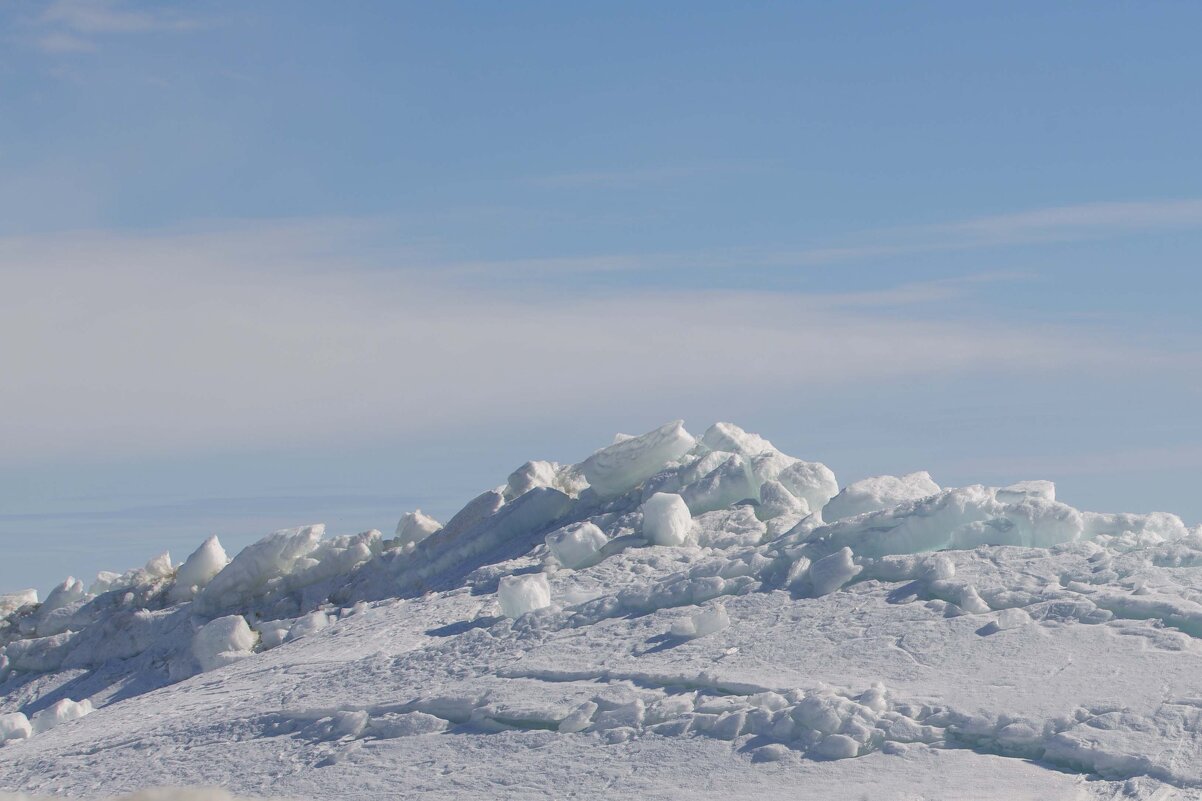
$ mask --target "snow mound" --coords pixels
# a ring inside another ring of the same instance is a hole
[[[1080,781],[1091,799],[1202,788],[1202,704],[1193,678],[1202,668],[1202,532],[1170,514],[1111,514],[1081,511],[1061,501],[1051,481],[941,488],[925,473],[867,478],[841,488],[827,466],[784,454],[765,437],[719,422],[695,438],[676,420],[640,436],[623,436],[576,464],[529,460],[441,524],[418,510],[402,514],[393,539],[373,530],[328,537],[320,524],[273,532],[229,558],[215,537],[207,539],[177,567],[165,552],[132,571],[102,573],[91,586],[69,577],[39,601],[33,590],[0,596],[1,784],[33,792],[96,795],[172,780],[203,784],[228,775],[234,790],[321,797],[373,787],[379,764],[426,777],[412,787],[415,797],[488,796],[511,780],[530,796],[548,797],[570,783],[591,797],[696,795],[718,780],[725,795],[768,794],[782,771],[821,797],[843,798],[863,775],[948,776],[962,791],[983,770],[1044,783],[1044,797],[1072,797]],[[579,773],[580,763],[624,764],[650,758],[663,769],[631,778]],[[267,763],[288,765],[266,787],[248,778]],[[102,747],[118,735],[130,748]],[[170,778],[151,766],[171,764]]]
[[[197,631],[192,641],[192,652],[203,671],[209,671],[252,655],[251,650],[256,641],[256,635],[241,615],[230,615],[209,621]]]
[[[938,493],[941,489],[924,470],[900,476],[879,476],[865,479],[848,485],[823,507],[823,519],[831,523],[845,518],[895,507],[903,502],[921,499]]]
[[[0,714],[0,742],[7,742],[11,740],[28,739],[33,733],[33,729],[30,721],[25,714],[18,712]]]
[[[78,702],[65,698],[33,715],[29,722],[31,727],[32,734],[40,734],[67,722],[81,718],[93,712],[93,706],[90,700],[86,699]],[[17,725],[21,725],[18,720]]]
[[[715,604],[709,607],[704,608],[694,613],[688,618],[673,624],[671,632],[674,636],[690,638],[704,637],[726,629],[730,624],[730,618],[724,606],[720,604]]]

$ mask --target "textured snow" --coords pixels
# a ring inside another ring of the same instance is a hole
[[[1171,515],[1082,512],[1059,500],[1050,481],[940,488],[925,473],[871,478],[840,488],[828,467],[783,454],[765,438],[723,422],[694,438],[676,421],[639,437],[624,437],[575,465],[528,461],[441,526],[420,512],[405,513],[392,540],[375,530],[328,537],[321,525],[274,532],[230,559],[212,537],[177,567],[165,553],[134,570],[61,583],[39,604],[31,590],[0,597],[0,786],[27,793],[103,797],[166,784],[219,785],[239,794],[361,800],[395,794],[400,781],[406,797],[560,798],[568,786],[584,798],[730,798],[1192,798],[1202,792],[1202,532]]]
[[[161,788],[115,797],[111,801],[238,801],[237,796],[233,796],[218,788]],[[45,801],[50,796],[36,796],[20,794],[15,795],[0,792],[0,801]]]

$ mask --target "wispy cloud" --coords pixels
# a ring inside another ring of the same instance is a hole
[[[1040,243],[1084,241],[1172,229],[1202,228],[1202,199],[1179,199],[1174,200],[1135,202],[1102,202],[1043,208],[927,225],[871,230],[860,233],[850,243],[766,254],[764,261],[779,265],[818,265],[875,259],[914,254],[979,250]]]
[[[536,184],[551,187],[592,187],[615,188],[634,188],[695,175],[703,171],[699,168],[673,167],[626,169],[581,171],[559,173],[538,177],[531,181]]]
[[[575,188],[630,189],[671,182],[701,176],[744,172],[759,169],[760,165],[748,162],[718,161],[701,164],[630,167],[568,171],[533,177],[530,182],[537,185],[554,188]]]
[[[38,48],[48,53],[75,53],[92,52],[98,49],[94,43],[71,33],[59,31],[38,37],[36,41]]]
[[[576,256],[445,262],[439,268],[467,273],[494,274],[639,272],[690,269],[735,270],[810,267],[885,260],[898,256],[976,251],[1042,243],[1088,241],[1167,230],[1202,229],[1202,198],[1153,202],[1110,202],[1054,207],[926,225],[867,230],[848,238],[849,242],[798,249],[770,248],[711,249],[700,251],[595,254]]]
[[[58,54],[93,52],[99,49],[101,40],[113,36],[185,31],[202,27],[203,23],[197,18],[183,14],[173,8],[155,4],[137,7],[117,0],[54,0],[33,18],[34,44],[44,52]]]
[[[735,410],[751,394],[770,388],[774,397],[892,381],[980,371],[1018,375],[1112,370],[1150,362],[1141,350],[1097,332],[980,318],[961,322],[878,312],[873,304],[899,301],[876,292],[831,297],[758,291],[627,289],[593,296],[524,282],[519,292],[447,282],[440,270],[355,270],[356,253],[328,245],[342,224],[336,221],[178,235],[85,235],[1,240],[0,365],[6,380],[0,383],[0,436],[8,461],[78,453],[136,453],[356,439],[456,428],[466,419],[481,424],[566,418],[626,405],[669,414],[703,397],[716,408]],[[913,286],[898,291],[913,296],[933,289]]]
[[[1175,228],[1202,227],[1202,199],[1179,199],[1175,200],[1135,202],[1102,202],[1045,208],[1014,213],[975,218],[960,222],[928,227],[929,232],[962,235],[979,244],[1007,244],[1056,239]]]

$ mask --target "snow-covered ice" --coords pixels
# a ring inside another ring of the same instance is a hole
[[[399,546],[420,542],[443,527],[440,522],[418,510],[405,513],[401,518],[396,528],[396,535]]]
[[[691,638],[708,636],[727,628],[730,624],[730,618],[722,604],[712,604],[693,613],[688,617],[672,625],[671,632],[674,636]]]
[[[564,567],[575,569],[586,567],[599,559],[601,551],[608,542],[608,538],[596,524],[588,521],[560,528],[546,536],[546,544],[551,554]]]
[[[215,619],[203,625],[194,635],[192,643],[192,651],[201,671],[208,671],[251,655],[251,650],[256,640],[256,636],[242,615],[230,615]]]
[[[190,600],[224,569],[229,560],[217,537],[213,536],[207,539],[185,560],[176,573],[170,593],[170,598],[177,601]]]
[[[505,576],[500,579],[498,591],[498,599],[503,616],[511,618],[519,618],[529,613],[549,606],[551,602],[550,590],[546,575],[542,573],[530,574],[532,575]]]
[[[642,529],[645,537],[654,544],[668,546],[681,546],[688,540],[692,524],[692,516],[688,507],[680,495],[662,492],[653,494],[642,506]]]
[[[177,566],[166,552],[129,571],[63,581],[40,602],[32,590],[0,596],[0,786],[33,794],[114,795],[165,784],[221,785],[238,794],[368,800],[404,787],[406,797],[559,797],[567,786],[588,797],[1035,799],[1202,798],[1202,532],[1171,514],[1088,513],[1062,502],[1049,481],[942,488],[923,472],[863,479],[841,488],[827,466],[781,453],[768,439],[722,422],[695,437],[674,421],[640,437],[623,436],[575,465],[532,459],[442,524],[416,510],[400,514],[394,539],[374,530],[328,537],[320,524],[275,532],[230,558],[212,537]]]
[[[921,499],[940,492],[940,488],[924,470],[901,476],[878,476],[864,479],[853,483],[844,488],[822,508],[824,521],[831,523],[841,519],[894,507],[905,501]]]
[[[34,714],[30,720],[31,733],[35,735],[44,733],[64,723],[86,716],[94,711],[91,701],[87,699],[77,702],[68,698],[64,698]],[[17,721],[18,727],[21,721]]]
[[[621,440],[595,453],[581,464],[580,470],[592,490],[600,497],[612,497],[628,491],[659,471],[668,463],[684,455],[695,443],[694,438],[684,429],[683,421],[675,421],[644,435]]]
[[[0,742],[6,742],[10,740],[25,739],[33,735],[33,729],[31,723],[27,717],[22,712],[12,712],[0,714]]]

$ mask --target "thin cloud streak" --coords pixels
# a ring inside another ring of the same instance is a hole
[[[1202,199],[1137,202],[1102,202],[1045,208],[944,223],[864,232],[861,236],[866,242],[846,246],[817,248],[772,254],[767,259],[776,265],[818,265],[924,253],[967,251],[1031,244],[1093,240],[1160,230],[1202,228]]]
[[[785,398],[792,393],[884,386],[893,381],[982,371],[1027,376],[1105,372],[1159,357],[1094,331],[978,319],[963,322],[908,318],[899,312],[915,293],[947,291],[948,287],[904,288],[892,299],[879,292],[828,297],[793,293],[632,289],[593,297],[524,283],[518,292],[448,283],[439,271],[354,269],[351,254],[323,246],[321,237],[296,238],[284,227],[200,235],[0,240],[0,268],[7,290],[0,299],[0,366],[7,378],[0,386],[0,435],[8,462],[86,454],[137,455],[264,445],[329,443],[458,428],[465,419],[482,425],[565,418],[629,404],[668,410],[702,394],[717,404],[735,404],[754,391]],[[886,315],[878,307],[891,303],[898,307]]]
[[[738,162],[715,162],[696,165],[622,168],[568,171],[533,178],[530,183],[551,188],[569,188],[578,187],[616,189],[636,188],[700,176],[743,172],[758,169],[758,165]]]
[[[903,256],[950,252],[967,252],[1012,246],[1060,242],[1086,241],[1172,229],[1202,229],[1202,198],[1151,202],[1106,202],[1054,207],[938,224],[867,231],[860,234],[860,243],[793,250],[749,249],[594,255],[575,257],[456,262],[439,265],[444,269],[484,273],[501,271],[598,273],[658,269],[701,268],[737,270],[744,269],[812,267]]]
[[[1049,208],[971,219],[963,222],[934,227],[933,230],[965,234],[989,242],[1005,243],[1030,241],[1030,237],[1062,236],[1095,231],[1111,234],[1120,231],[1142,231],[1169,228],[1189,228],[1202,226],[1202,198],[1177,200],[1138,202],[1102,202]]]
[[[183,32],[205,27],[203,21],[160,6],[136,9],[115,0],[56,0],[30,21],[34,30],[39,32],[32,39],[33,46],[45,53],[58,55],[91,53],[100,49],[100,41],[106,37],[140,35],[163,32]]]
[[[110,0],[56,0],[41,14],[41,21],[46,24],[59,25],[81,34],[115,34],[142,33],[155,31],[184,30],[198,27],[200,22],[180,15],[158,6],[149,10],[132,10]]]

